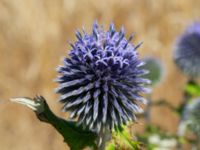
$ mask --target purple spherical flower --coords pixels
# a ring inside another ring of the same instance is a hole
[[[148,92],[144,85],[149,83],[150,81],[140,77],[148,72],[140,67],[145,64],[138,59],[138,54],[136,50],[140,45],[135,46],[129,43],[133,36],[128,39],[125,38],[125,32],[123,27],[118,33],[115,29],[113,24],[110,25],[110,29],[106,31],[96,23],[94,23],[92,33],[88,34],[84,30],[83,34],[76,32],[77,41],[71,45],[72,48],[69,54],[70,57],[64,59],[64,65],[59,67],[58,72],[62,75],[57,78],[57,82],[61,85],[55,91],[61,94],[60,101],[64,104],[63,109],[65,111],[70,111],[71,113],[70,118],[77,118],[78,123],[94,131],[98,132],[105,127],[111,129],[114,127],[119,127],[129,121],[135,120],[135,114],[141,112],[142,110],[138,103],[145,103],[145,99],[139,94],[142,92]]]
[[[199,77],[200,75],[200,35],[200,23],[195,23],[193,24],[187,28],[187,29],[178,39],[174,53],[174,58],[175,62],[180,69],[185,73],[191,77]]]

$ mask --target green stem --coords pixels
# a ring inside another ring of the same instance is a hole
[[[65,120],[56,116],[49,108],[47,104],[45,104],[45,108],[43,112],[39,114],[37,114],[37,116],[40,120],[50,124],[63,136],[65,142],[70,146],[72,150],[80,150],[87,146],[90,146],[95,147],[95,145],[94,141],[96,138],[96,134],[90,131],[81,129],[81,128],[77,126],[75,122]]]

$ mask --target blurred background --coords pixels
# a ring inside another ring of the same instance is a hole
[[[58,96],[52,91],[58,86],[53,81],[57,74],[55,70],[56,66],[61,64],[60,58],[67,55],[69,48],[68,41],[75,41],[75,30],[84,27],[89,31],[95,19],[106,28],[113,21],[118,29],[123,25],[126,30],[127,36],[134,32],[137,34],[132,43],[137,43],[144,41],[143,45],[139,49],[141,58],[148,56],[154,56],[160,59],[164,64],[164,77],[161,83],[154,88],[152,96],[154,100],[165,99],[174,106],[178,106],[181,102],[182,98],[182,89],[187,79],[177,68],[174,64],[172,57],[172,53],[175,40],[185,29],[190,24],[194,21],[200,20],[200,0],[182,0],[180,1],[170,0],[103,0],[99,1],[91,0],[28,0],[0,0],[0,149],[3,150],[53,150],[57,149],[62,150],[66,149],[66,145],[63,143],[63,139],[51,126],[39,122],[32,111],[22,106],[9,102],[9,98],[13,97],[24,96],[34,97],[37,94],[41,94],[47,99],[50,106],[55,113],[61,116],[66,117],[65,113],[60,112],[61,105],[57,101]],[[167,108],[163,107],[159,107],[152,110],[152,122],[158,125],[164,130],[168,132],[175,133],[177,129],[178,117]],[[142,119],[140,123],[133,126],[134,132],[138,131],[142,132],[144,125]]]

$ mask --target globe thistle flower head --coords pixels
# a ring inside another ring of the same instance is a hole
[[[178,67],[185,73],[192,78],[200,76],[200,65],[199,67],[200,61],[200,23],[195,23],[193,24],[187,28],[187,30],[179,37],[177,41],[176,46],[174,53],[174,60]]]
[[[61,94],[60,98],[60,102],[63,103],[63,111],[70,111],[71,113],[70,118],[77,118],[78,123],[94,131],[98,132],[105,127],[111,129],[114,127],[119,127],[123,124],[125,124],[129,121],[135,120],[135,114],[141,112],[142,110],[138,102],[145,103],[145,99],[139,94],[142,92],[148,92],[149,90],[143,86],[151,82],[150,81],[141,77],[148,72],[140,67],[145,64],[138,59],[137,49],[140,45],[135,46],[129,43],[132,38],[132,36],[128,39],[125,38],[125,32],[123,27],[118,33],[115,29],[114,24],[111,24],[109,30],[106,31],[96,23],[94,23],[92,33],[88,34],[84,30],[83,34],[76,32],[77,41],[71,45],[72,48],[69,54],[69,58],[65,58],[63,66],[58,67],[58,71],[61,75],[57,77],[57,81],[60,85],[55,91]]]
[[[163,66],[159,59],[152,57],[146,57],[142,60],[146,63],[145,64],[142,68],[148,70],[149,72],[148,74],[144,75],[144,77],[150,80],[151,80],[151,85],[154,86],[156,85],[162,80],[164,72]]]
[[[188,126],[189,129],[200,138],[200,114],[199,116],[200,112],[200,98],[196,99],[195,99],[190,102],[186,107],[184,111],[184,120],[187,122]]]

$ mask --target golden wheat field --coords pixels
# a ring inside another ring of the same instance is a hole
[[[181,34],[190,23],[200,20],[200,0],[102,0],[100,1],[94,0],[0,0],[0,150],[63,150],[68,148],[63,142],[63,138],[49,125],[39,122],[32,111],[27,108],[20,105],[11,103],[8,99],[12,97],[26,96],[33,97],[37,94],[43,95],[54,112],[64,118],[66,114],[60,111],[61,105],[57,102],[58,96],[53,90],[58,86],[53,81],[57,74],[55,70],[56,66],[62,63],[60,59],[66,55],[70,47],[68,41],[75,41],[75,31],[83,26],[89,31],[94,21],[98,20],[99,24],[103,24],[107,28],[110,23],[114,22],[118,29],[123,25],[126,30],[126,34],[129,35],[133,32],[137,34],[133,42],[135,43],[144,42],[139,50],[141,58],[148,55],[155,56],[159,58],[164,64],[165,72],[162,82],[153,91],[153,99],[156,100],[163,98],[175,106],[181,103],[182,95],[182,88],[187,79],[175,66],[172,57],[172,53],[176,37]],[[165,107],[158,107],[152,111],[153,122],[168,132],[176,133],[178,121],[178,117]],[[137,124],[132,127],[133,131],[142,131],[144,124],[142,120]]]

